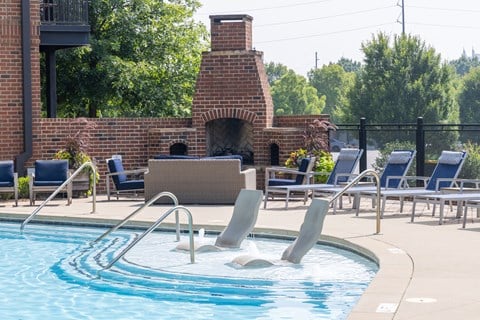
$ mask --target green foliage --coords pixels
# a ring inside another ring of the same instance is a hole
[[[201,52],[207,48],[206,41],[207,35],[205,26],[194,21],[193,14],[201,4],[194,0],[162,1],[154,0],[102,0],[89,2],[91,31],[90,46],[58,51],[57,62],[58,116],[65,117],[87,116],[92,117],[122,117],[189,116],[192,102],[196,77],[200,68]]]
[[[361,67],[361,63],[357,61],[353,61],[352,59],[348,59],[344,57],[343,57],[338,60],[337,64],[343,67],[343,69],[347,72],[352,72],[356,73],[360,71]]]
[[[480,179],[480,147],[478,144],[467,142],[464,147],[468,154],[458,178],[475,179]]]
[[[454,67],[457,74],[462,76],[468,73],[469,73],[472,68],[480,67],[480,61],[477,56],[471,57],[466,57],[468,56],[464,52],[460,58],[455,60],[450,61],[449,64]]]
[[[295,74],[292,70],[290,70],[273,83],[271,90],[275,113],[277,115],[285,115],[320,114],[325,106],[325,97],[318,98],[316,89],[308,84],[306,78],[300,75]]]
[[[325,183],[327,180],[330,173],[333,169],[335,164],[333,160],[332,155],[328,151],[320,150],[313,151],[312,153],[308,153],[306,149],[301,148],[297,150],[292,152],[291,151],[289,158],[285,162],[285,166],[288,168],[297,168],[300,164],[302,159],[311,156],[316,156],[316,161],[313,170],[317,173],[315,176],[315,183]]]
[[[414,123],[418,117],[423,117],[425,123],[458,123],[458,106],[455,100],[455,89],[453,85],[453,70],[448,66],[441,63],[440,55],[435,53],[434,49],[428,46],[417,37],[404,35],[394,37],[391,45],[390,37],[381,33],[361,46],[365,56],[365,64],[356,79],[355,84],[349,95],[350,101],[349,109],[343,116],[343,122],[355,122],[362,117],[366,117],[370,123]],[[431,150],[440,150],[453,145],[457,138],[458,134],[453,132],[436,133],[435,139],[429,140]],[[381,146],[386,142],[404,138],[404,132],[383,132],[377,137],[377,141]]]
[[[72,134],[67,136],[64,148],[56,152],[54,159],[68,160],[70,169],[76,170],[82,166],[86,162],[93,162],[91,158],[88,154],[88,149],[90,142],[91,132],[96,126],[95,122],[82,118],[78,118],[72,123],[72,127],[70,131]],[[91,192],[93,185],[93,173],[90,168],[84,168],[82,172],[89,172],[90,187],[89,193]],[[98,171],[96,171],[95,179],[98,184],[100,177]],[[77,125],[81,126],[77,131],[72,128]]]
[[[286,66],[280,63],[279,63],[270,62],[265,64],[265,69],[267,76],[269,85],[272,86],[275,81],[279,79],[289,71],[290,69]]]
[[[317,94],[319,97],[326,96],[326,102],[325,107],[322,112],[330,115],[333,120],[337,121],[340,110],[344,110],[348,105],[348,93],[354,85],[355,74],[346,72],[340,64],[330,64],[324,66],[321,68],[311,70],[308,74],[309,83],[317,89]]]
[[[463,88],[459,96],[460,115],[460,119],[462,123],[480,123],[480,67],[475,67],[470,70],[463,78]],[[462,141],[466,141],[471,140],[477,142],[479,142],[478,132],[462,132]]]
[[[19,195],[18,193],[19,198],[29,198],[29,177],[27,176],[25,177],[19,177],[18,180],[18,185],[19,191],[18,189]]]
[[[382,172],[386,165],[388,158],[392,151],[397,150],[414,150],[417,148],[413,142],[397,141],[398,140],[386,143],[383,148],[379,150],[380,154],[375,160],[372,166],[378,173]],[[414,161],[409,169],[408,175],[415,175],[416,171],[416,166]]]

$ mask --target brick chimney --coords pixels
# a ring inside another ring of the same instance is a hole
[[[216,15],[214,16],[210,16],[211,24],[211,51],[234,50],[252,50],[252,17],[248,15]]]
[[[252,49],[252,17],[247,15],[216,15],[210,16],[211,26],[211,51],[203,53],[200,71],[197,79],[192,108],[192,126],[197,129],[198,146],[200,150],[206,150],[207,155],[218,155],[216,150],[221,149],[234,153],[241,151],[240,154],[248,154],[249,161],[253,163],[253,154],[260,154],[262,130],[273,125],[273,104],[263,61],[263,53]]]

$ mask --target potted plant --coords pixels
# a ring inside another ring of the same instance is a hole
[[[324,119],[320,120],[316,119],[306,127],[303,135],[304,147],[290,153],[289,158],[285,161],[285,166],[291,168],[298,168],[303,158],[313,156],[317,157],[315,162],[314,171],[318,173],[315,177],[315,183],[324,183],[328,177],[328,173],[332,171],[334,166],[334,162],[331,154],[329,150],[328,130],[336,130],[336,126],[329,121]]]
[[[72,127],[73,134],[67,135],[64,148],[56,152],[54,159],[63,159],[69,161],[69,167],[72,171],[72,173],[79,168],[86,162],[92,162],[92,158],[88,154],[88,149],[91,136],[91,131],[97,127],[95,123],[84,118],[79,118],[72,123],[77,127],[80,126],[80,128],[75,130]],[[72,185],[74,193],[74,196],[78,196],[83,193],[84,194],[89,195],[91,192],[93,184],[93,175],[90,168],[85,168],[74,180]],[[96,172],[96,182],[98,183],[100,173]]]

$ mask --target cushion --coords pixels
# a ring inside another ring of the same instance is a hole
[[[338,156],[337,160],[355,160],[358,156],[359,150],[357,149],[348,149],[344,148],[343,150],[342,148]]]
[[[123,172],[124,170],[123,166],[122,161],[121,159],[116,158],[114,159],[109,159],[107,164],[109,169],[110,173],[114,173]],[[124,174],[120,174],[116,175],[112,175],[112,178],[117,188],[119,184],[127,180],[127,176]]]
[[[68,177],[68,160],[37,160],[35,163],[35,179],[34,184],[39,185],[42,183],[49,183],[46,185],[59,185],[66,181]]]
[[[463,157],[463,152],[443,151],[442,152],[439,158],[438,163],[443,164],[456,165],[460,163]]]
[[[410,151],[393,151],[390,155],[388,161],[388,163],[395,164],[405,164],[409,162],[411,158],[412,154],[412,152]]]
[[[14,166],[13,161],[9,160],[7,161],[0,161],[0,187],[6,187],[13,186],[14,184]]]
[[[198,159],[198,157],[197,156],[181,155],[156,155],[152,158],[155,159],[161,160],[168,159]]]

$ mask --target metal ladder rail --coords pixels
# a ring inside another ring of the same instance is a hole
[[[192,215],[190,211],[186,207],[182,206],[175,206],[169,210],[157,220],[154,224],[131,243],[106,266],[104,270],[111,268],[115,262],[116,262],[121,258],[140,241],[147,235],[151,233],[159,224],[173,212],[178,212],[178,210],[183,210],[187,214],[188,220],[189,237],[190,257],[191,264],[195,263],[194,248],[194,241],[193,226]]]
[[[90,167],[93,172],[93,181],[92,204],[92,213],[96,213],[96,168],[92,162],[85,162],[63,183],[45,200],[24,220],[20,227],[20,231],[23,232],[26,224],[31,221],[36,214],[51,200],[63,189],[72,182],[75,177],[86,167]]]
[[[91,243],[92,245],[96,243],[121,227],[132,218],[139,213],[149,206],[162,197],[169,197],[173,202],[175,207],[179,205],[177,197],[173,193],[169,192],[160,192],[139,208],[126,217],[116,225],[112,227],[93,241]],[[178,209],[175,216],[176,226],[176,238],[178,242],[180,239],[180,225],[179,220]]]
[[[363,178],[368,175],[370,175],[374,177],[376,181],[376,192],[377,196],[376,201],[376,230],[375,234],[380,234],[380,222],[381,218],[380,207],[380,177],[377,172],[372,169],[368,169],[363,171],[343,188],[342,190],[337,193],[330,199],[330,203],[334,203],[337,199],[347,192],[349,188],[357,184]]]

